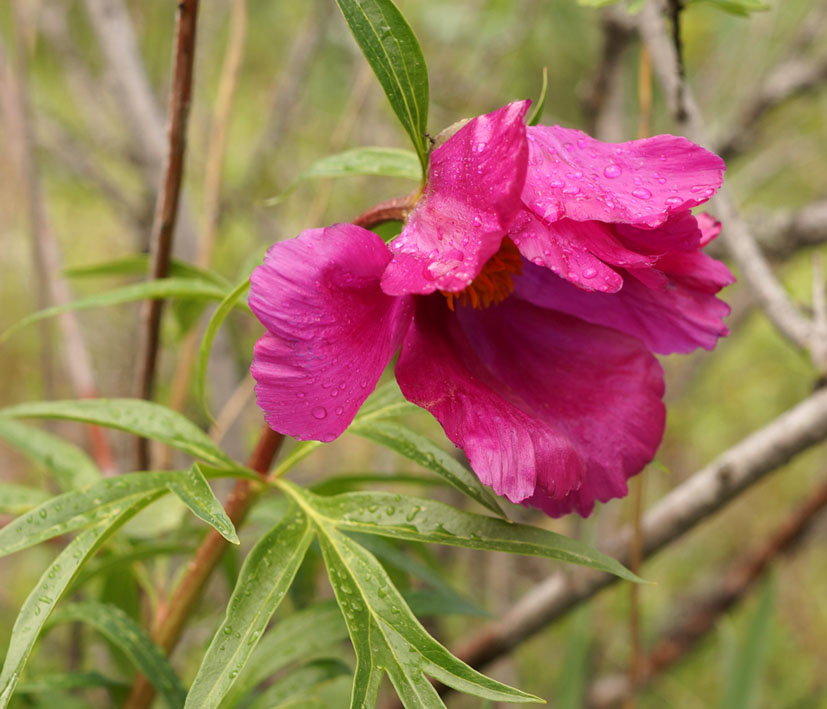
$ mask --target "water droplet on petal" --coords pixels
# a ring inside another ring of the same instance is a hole
[[[335,412],[336,415],[342,415],[343,411],[343,407],[339,406],[340,407],[336,407]]]
[[[323,407],[319,406],[314,408],[311,413],[317,419],[321,420],[327,417],[327,410]]]
[[[582,271],[583,278],[588,279],[594,278],[597,274],[597,270],[592,267],[587,267]]]
[[[642,187],[636,189],[632,191],[632,195],[637,198],[643,200],[647,200],[652,197],[652,193],[647,189]]]
[[[603,173],[606,178],[613,179],[619,177],[622,173],[622,168],[615,164],[610,164],[604,168]]]
[[[672,206],[677,206],[682,205],[684,201],[682,198],[676,196],[672,196],[665,199],[665,204]]]

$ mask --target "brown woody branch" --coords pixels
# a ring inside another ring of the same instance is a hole
[[[168,149],[163,184],[157,203],[151,238],[151,279],[164,278],[168,272],[183,176],[186,141],[186,129],[191,97],[195,47],[198,0],[182,0],[178,5],[178,11],[173,81],[170,94],[168,129]],[[159,346],[160,323],[164,300],[149,300],[145,306],[141,329],[141,343],[139,354],[137,395],[144,399],[152,399]],[[147,439],[139,439],[137,453],[137,469],[147,469],[149,461],[149,447]]]

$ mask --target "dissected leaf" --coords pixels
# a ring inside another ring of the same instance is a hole
[[[56,691],[100,687],[111,687],[128,688],[129,685],[124,682],[107,677],[97,672],[88,671],[86,672],[75,672],[38,676],[21,683],[17,687],[17,694],[51,693]]]
[[[125,510],[150,493],[171,490],[200,518],[213,526],[231,542],[238,543],[232,524],[200,472],[194,468],[189,471],[167,471],[151,473],[133,473],[105,479],[83,489],[62,494],[49,499],[33,510],[14,520],[0,530],[0,556],[7,555],[62,534],[96,524]]]
[[[8,443],[54,475],[56,482],[63,490],[74,489],[93,483],[100,479],[101,474],[98,468],[84,451],[62,438],[11,419],[0,417],[0,437]]]
[[[541,118],[546,98],[548,83],[548,72],[547,67],[543,67],[541,91],[537,101],[532,110],[531,114],[526,121],[527,126],[534,126],[538,124]]]
[[[210,463],[225,467],[232,466],[232,462],[201,429],[184,416],[162,405],[139,399],[91,399],[29,402],[0,409],[0,418],[39,418],[72,420],[113,428],[156,440]]]
[[[440,502],[396,494],[380,492],[357,492],[328,497],[315,496],[308,491],[300,492],[313,507],[316,513],[345,531],[359,532],[415,541],[436,543],[490,551],[500,551],[549,558],[598,569],[632,581],[642,580],[617,561],[582,542],[540,528],[512,523],[499,519],[460,510]],[[283,481],[279,484],[297,494],[297,489]]]
[[[427,164],[428,147],[426,138],[429,96],[428,74],[424,58],[414,33],[391,0],[336,0],[356,40],[383,88],[392,107],[411,139],[424,171]]]
[[[244,562],[222,623],[213,638],[187,696],[186,706],[201,709],[217,707],[244,667],[271,618],[289,588],[313,537],[314,531],[306,514],[300,506],[294,506],[287,516],[255,545]]]
[[[71,278],[105,277],[114,276],[146,276],[149,270],[150,258],[148,253],[139,253],[105,261],[64,268],[62,273]],[[169,277],[195,279],[200,279],[214,284],[225,289],[230,287],[228,281],[221,275],[213,271],[200,268],[190,263],[171,258],[169,265],[168,272]]]
[[[158,493],[152,493],[130,507],[114,513],[99,524],[82,532],[61,552],[43,575],[27,598],[15,621],[0,677],[0,709],[8,705],[27,660],[45,622],[59,600],[82,566],[106,540],[113,533],[132,516],[145,506],[157,498]]]
[[[116,645],[149,680],[172,709],[178,709],[184,701],[186,691],[177,675],[162,651],[151,639],[144,629],[119,608],[109,604],[87,602],[70,604],[61,608],[53,614],[50,625],[63,622],[79,621],[94,627],[109,640]]]
[[[307,608],[290,614],[267,631],[254,650],[235,684],[227,694],[221,706],[228,709],[240,705],[242,698],[258,685],[291,663],[309,660],[329,652],[349,636],[340,610],[335,602],[331,600],[319,603]]]
[[[493,493],[481,483],[473,472],[431,441],[401,424],[394,422],[374,420],[366,417],[360,420],[355,420],[348,430],[383,445],[439,475],[452,486],[490,510],[501,516],[505,516]]]

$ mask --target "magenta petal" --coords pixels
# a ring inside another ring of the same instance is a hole
[[[374,387],[391,357],[396,353],[411,316],[411,299],[392,297],[380,291],[380,277],[391,255],[379,236],[353,225],[340,224],[324,229],[307,230],[296,238],[275,244],[267,253],[263,264],[252,272],[249,305],[268,330],[256,344],[251,371],[257,383],[255,395],[268,423],[274,430],[302,439],[332,440],[343,432]]]
[[[531,303],[570,314],[592,323],[607,326],[641,339],[653,351],[659,353],[690,352],[699,347],[713,349],[719,337],[729,334],[722,320],[730,311],[728,305],[713,295],[722,286],[732,282],[733,278],[725,266],[700,252],[692,253],[677,253],[670,256],[669,267],[687,270],[694,274],[680,273],[673,274],[660,272],[661,260],[653,269],[631,269],[626,272],[622,289],[612,294],[584,292],[542,268],[526,263],[521,276],[515,279],[515,294]]]
[[[479,478],[511,501],[530,504],[562,514],[575,508],[580,514],[589,515],[595,499],[605,500],[625,494],[627,477],[639,471],[652,457],[663,432],[664,410],[660,399],[663,389],[661,368],[639,340],[510,298],[498,306],[478,311],[462,308],[453,316],[439,298],[418,302],[414,322],[405,339],[395,372],[405,397],[432,412],[441,423],[449,438],[464,450]]]
[[[548,268],[561,277],[586,290],[597,290],[603,292],[614,292],[622,288],[623,278],[613,267],[647,266],[654,262],[655,257],[629,250],[614,236],[608,226],[599,222],[580,222],[564,219],[548,223],[527,210],[523,210],[512,223],[511,236],[524,258],[535,264]]]
[[[594,220],[654,227],[664,222],[671,213],[683,211],[707,201],[721,185],[725,166],[719,157],[684,138],[666,135],[618,144],[604,143],[576,130],[553,126],[536,126],[527,128],[529,151],[529,167],[522,197],[527,206],[548,222],[565,217],[578,221]]]
[[[524,184],[527,159],[524,117],[529,102],[523,101],[510,104],[492,113],[474,118],[431,154],[429,178],[425,193],[412,212],[401,234],[393,243],[393,258],[382,279],[383,291],[393,295],[413,293],[427,294],[436,290],[459,291],[466,287],[479,273],[485,263],[499,248],[509,223],[520,205],[519,196]]]

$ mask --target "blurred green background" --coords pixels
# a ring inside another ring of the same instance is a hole
[[[409,192],[416,186],[400,179],[355,177],[302,183],[284,202],[272,203],[312,161],[346,148],[368,145],[409,147],[386,101],[331,0],[249,3],[249,30],[232,111],[223,171],[218,239],[212,267],[234,283],[245,276],[267,245],[308,228],[351,219],[376,202]],[[19,71],[19,55],[26,57],[32,134],[45,214],[61,246],[63,266],[90,264],[143,251],[149,236],[156,188],[150,163],[118,90],[124,79],[101,51],[83,1],[25,0],[0,6],[0,28],[7,70]],[[459,119],[487,112],[517,98],[537,98],[543,67],[548,67],[549,90],[541,123],[594,128],[587,99],[602,53],[601,11],[566,0],[399,0],[401,9],[419,38],[431,74],[431,135]],[[827,707],[827,554],[824,516],[792,554],[777,561],[764,605],[755,590],[723,617],[697,650],[640,692],[639,707]],[[718,454],[807,395],[817,385],[818,373],[775,332],[739,282],[722,295],[733,304],[732,335],[713,352],[666,358],[669,427],[657,461],[644,474],[645,505],[650,505]],[[824,4],[816,0],[787,0],[745,19],[706,4],[692,3],[683,15],[686,67],[714,140],[738,131],[743,112],[772,70],[788,57],[823,63],[827,38]],[[713,586],[733,559],[756,547],[825,476],[827,456],[819,445],[784,467],[644,567],[643,576],[656,583],[641,589],[643,644],[650,647],[693,595]],[[729,161],[729,182],[746,216],[762,230],[780,211],[797,209],[827,198],[827,70],[821,84],[772,108],[758,120],[743,152]],[[536,636],[492,670],[494,676],[548,699],[551,707],[586,707],[585,690],[597,678],[626,672],[629,661],[629,588],[620,585],[597,597],[587,608]],[[0,331],[39,307],[37,275],[33,266],[27,193],[14,160],[14,133],[5,122],[0,140]],[[202,0],[186,163],[184,207],[197,235],[203,224],[205,171],[219,78],[228,36],[230,2]],[[452,586],[496,617],[555,567],[547,561],[440,549],[431,551]],[[75,396],[62,368],[60,330],[54,324],[22,330],[0,348],[0,403]],[[92,355],[97,387],[103,396],[131,396],[138,306],[119,306],[78,315]],[[175,4],[166,0],[128,2],[144,66],[162,116],[169,87]],[[338,472],[415,471],[391,454],[348,435],[301,464],[297,476],[307,482]],[[231,320],[212,362],[211,405],[218,412],[246,372],[259,327],[253,319],[240,317]],[[0,646],[5,646],[17,610],[54,551],[45,547],[0,561]],[[147,588],[167,588],[181,559],[135,565],[128,574],[104,577],[98,592],[140,617]],[[615,72],[617,115],[608,138],[633,139],[637,132],[639,43],[632,37]],[[591,519],[550,521],[517,507],[511,516],[596,542],[606,539],[633,514],[629,500],[602,505]],[[191,677],[228,594],[227,579],[216,577],[175,661],[186,681]],[[104,656],[91,636],[78,657],[73,633],[63,628],[48,636],[33,662],[37,668],[66,670],[66,657],[83,667]],[[797,300],[810,301],[812,247],[790,249],[773,263]],[[187,309],[167,311],[158,401],[167,401]],[[738,662],[756,644],[762,650],[752,696],[735,705],[725,698]],[[50,486],[43,474],[10,448],[0,443],[0,480]],[[249,398],[225,443],[242,458],[258,433],[260,416]],[[167,525],[175,539],[195,544],[201,532],[170,503],[143,523],[150,528]],[[429,621],[428,628],[450,647],[486,621],[477,617],[449,616]],[[71,280],[76,295],[91,294],[128,281],[111,277]],[[656,86],[653,132],[675,130]],[[266,509],[241,534],[246,546],[266,527]],[[346,680],[330,685],[330,706],[338,706],[348,688]],[[66,423],[52,429],[82,444],[81,428]],[[205,426],[209,423],[191,396],[184,411]],[[414,424],[442,439],[437,426],[424,414]],[[324,597],[325,581],[310,571],[306,583]],[[178,256],[192,259],[195,245],[179,237]],[[126,438],[117,438],[119,459],[128,461],[131,449]],[[91,693],[78,700],[106,705],[105,695]],[[480,701],[454,697],[454,707],[480,706]],[[816,30],[809,44],[795,45],[810,25]],[[422,492],[462,504],[443,490]],[[136,521],[130,533],[144,534]]]

